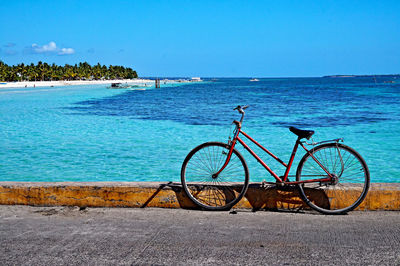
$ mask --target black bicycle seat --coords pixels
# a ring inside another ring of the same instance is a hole
[[[289,130],[298,136],[300,139],[305,138],[309,140],[311,136],[315,133],[313,130],[303,130],[293,127],[289,127]]]

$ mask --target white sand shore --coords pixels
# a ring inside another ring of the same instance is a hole
[[[33,81],[11,82],[0,82],[0,88],[15,88],[38,87],[65,86],[78,85],[92,85],[103,84],[120,83],[124,84],[125,83],[133,85],[154,85],[155,81],[148,79],[125,79],[121,80],[84,80],[62,81]]]

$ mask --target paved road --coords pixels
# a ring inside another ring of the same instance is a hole
[[[238,264],[267,265],[298,264],[369,264],[400,265],[400,212],[354,212],[344,216],[327,216],[311,213],[265,212],[237,211],[236,215],[228,212],[207,212],[176,209],[154,209],[88,208],[80,211],[78,207],[52,207],[0,206],[0,265],[21,265],[132,264]]]

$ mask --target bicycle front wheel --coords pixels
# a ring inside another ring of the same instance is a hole
[[[311,150],[310,154],[307,153],[301,160],[297,169],[296,178],[297,181],[311,181],[299,185],[300,194],[305,202],[312,208],[324,214],[343,214],[354,209],[362,203],[368,191],[370,183],[370,177],[367,165],[362,157],[353,149],[347,146],[336,143],[330,143],[318,146]],[[313,179],[319,179],[328,178],[328,174],[323,169],[313,158],[314,157],[334,178],[328,182],[312,182]]]
[[[181,171],[181,179],[182,185],[186,194],[195,204],[204,209],[211,210],[228,210],[234,206],[243,197],[247,190],[249,182],[249,174],[247,165],[243,157],[238,151],[234,149],[229,162],[225,169],[216,177],[212,176],[219,171],[225,163],[230,150],[230,146],[224,143],[216,142],[210,142],[199,145],[191,151],[184,160]]]

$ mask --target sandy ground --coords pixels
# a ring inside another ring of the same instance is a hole
[[[126,79],[122,80],[94,80],[88,81],[84,80],[64,81],[33,81],[11,82],[0,82],[0,88],[15,88],[36,87],[67,86],[76,85],[92,85],[101,84],[122,83],[126,83],[134,85],[143,85],[145,84],[150,85],[154,85],[155,81],[147,79]]]
[[[335,216],[326,216],[311,212],[255,212],[239,210],[235,213],[225,212],[210,212],[179,209],[166,209],[148,208],[144,209],[110,208],[48,207],[4,206],[0,207],[0,260],[2,265],[159,265],[340,265],[400,265],[400,212],[369,212],[353,211],[347,215]]]

